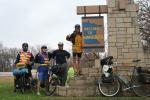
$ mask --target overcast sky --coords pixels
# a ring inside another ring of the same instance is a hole
[[[74,25],[77,23],[81,24],[81,15],[77,15],[76,12],[76,6],[87,5],[93,5],[106,4],[106,0],[0,0],[0,42],[2,42],[5,47],[18,47],[20,48],[22,43],[24,42],[28,42],[31,46],[41,45],[45,44],[50,46],[50,47],[54,49],[57,48],[57,44],[59,41],[63,41],[65,45],[65,48],[71,48],[71,43],[65,40],[66,35],[72,33],[74,29]]]
[[[40,45],[44,44],[48,45],[52,48],[57,48],[57,44],[59,41],[63,41],[66,47],[67,48],[71,48],[71,43],[70,43],[64,39],[67,34],[71,34],[74,29],[74,25],[77,23],[81,23],[81,15],[77,15],[76,12],[76,6],[83,5],[91,5],[106,4],[105,0],[0,0],[0,42],[2,42],[5,47],[20,47],[23,42],[27,42],[32,46]]]

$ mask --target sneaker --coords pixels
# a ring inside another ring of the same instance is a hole
[[[40,96],[41,95],[40,92],[37,92],[37,95]]]

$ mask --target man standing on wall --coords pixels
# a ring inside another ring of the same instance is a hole
[[[72,42],[72,46],[73,58],[74,67],[76,71],[77,75],[81,75],[80,65],[80,61],[82,54],[82,32],[80,32],[80,25],[78,24],[75,25],[75,30],[71,35],[67,35],[66,40],[71,41]]]

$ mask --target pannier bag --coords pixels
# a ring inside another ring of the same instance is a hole
[[[51,69],[54,74],[59,75],[60,75],[62,71],[60,70],[62,70],[61,65],[54,65],[54,67],[53,65]]]
[[[110,74],[107,78],[103,73],[101,77],[103,83],[112,83],[114,80],[112,76],[112,74]]]
[[[145,84],[150,84],[150,74],[146,73],[139,73],[139,81]]]
[[[112,68],[112,66],[110,65],[104,65],[102,69],[103,74],[107,77],[111,74],[113,73]]]

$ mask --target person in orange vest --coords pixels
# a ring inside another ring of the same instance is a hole
[[[15,77],[14,82],[15,88],[17,84],[16,85],[16,81],[21,75],[26,74],[27,74],[27,77],[32,77],[31,71],[32,69],[32,67],[34,63],[34,58],[31,52],[28,51],[28,43],[23,43],[22,45],[22,49],[17,56],[16,60],[13,66],[17,68],[15,70],[14,68],[13,74]]]
[[[72,42],[72,46],[73,58],[74,68],[76,71],[77,75],[81,75],[80,65],[80,61],[82,54],[82,32],[80,32],[80,25],[78,24],[75,25],[75,30],[71,35],[67,35],[66,40],[71,41]]]
[[[45,86],[45,93],[48,97],[50,95],[49,90],[49,79],[48,81],[49,77],[48,72],[49,68],[48,68],[50,57],[49,59],[49,55],[47,51],[47,46],[43,45],[41,48],[41,52],[36,55],[35,58],[35,63],[36,63],[40,64],[37,69],[38,75],[37,91],[37,95],[40,95],[40,86],[43,85]]]

